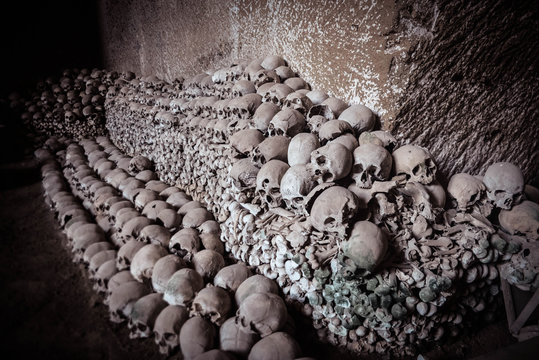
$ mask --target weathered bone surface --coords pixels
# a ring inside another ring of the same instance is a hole
[[[444,207],[446,192],[436,180],[435,155],[416,145],[401,145],[387,132],[373,131],[374,115],[368,108],[343,102],[320,91],[308,91],[308,84],[281,69],[286,63],[269,58],[219,70],[212,76],[204,74],[175,85],[156,79],[138,79],[127,73],[110,82],[103,106],[109,138],[75,142],[51,139],[36,155],[43,161],[44,188],[52,206],[69,237],[76,256],[85,261],[106,239],[85,209],[101,216],[99,223],[110,222],[110,241],[116,246],[144,239],[163,249],[161,256],[136,263],[129,272],[103,273],[103,280],[107,279],[111,317],[118,321],[131,314],[134,302],[150,291],[136,280],[151,279],[149,271],[169,250],[194,263],[195,270],[185,268],[173,274],[164,289],[164,298],[172,304],[190,304],[204,286],[203,278],[221,288],[234,292],[238,307],[259,285],[262,292],[275,293],[279,284],[289,303],[301,304],[321,337],[354,351],[412,353],[417,343],[455,336],[473,321],[471,314],[492,314],[496,309],[495,295],[499,293],[497,264],[502,264],[500,275],[524,291],[538,288],[537,259],[529,254],[537,254],[537,204],[522,200],[524,184],[520,170],[512,163],[493,163],[481,179],[464,173],[453,176],[447,189],[451,202]],[[66,135],[78,138],[92,134],[91,126],[83,131],[78,113],[71,108],[52,116],[58,121],[47,123],[34,107],[25,117],[40,133]],[[245,269],[227,270],[222,251],[255,268],[260,275],[249,277]],[[168,247],[159,240],[155,241],[146,232],[159,227],[172,232]],[[222,226],[219,232],[212,230],[202,238],[204,224],[214,219]],[[160,350],[167,353],[177,346],[159,340]],[[247,287],[253,278],[274,279],[273,286],[261,281]],[[319,185],[309,183],[302,165]],[[56,156],[64,169],[50,164]],[[224,244],[224,252],[216,244],[216,235]],[[78,229],[94,229],[93,237]],[[182,271],[190,272],[190,276],[173,276]],[[173,210],[159,219],[160,211]],[[122,246],[117,255],[129,252]]]

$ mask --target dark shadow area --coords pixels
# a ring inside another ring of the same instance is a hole
[[[3,2],[0,11],[0,26],[4,38],[3,45],[3,77],[0,97],[4,97],[12,91],[21,91],[34,88],[37,80],[43,77],[56,76],[64,69],[73,67],[84,68],[102,67],[102,55],[100,44],[97,1],[90,1],[63,1]]]

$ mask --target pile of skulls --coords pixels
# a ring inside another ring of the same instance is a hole
[[[105,121],[104,104],[109,87],[117,83],[134,77],[133,73],[120,74],[96,69],[91,70],[85,69],[68,69],[57,79],[50,77],[38,83],[35,90],[26,98],[13,94],[10,98],[10,104],[11,108],[21,113],[22,120],[27,129],[33,132],[36,142],[41,143],[51,135],[64,136],[78,139],[89,136],[94,137],[105,134]]]
[[[312,318],[322,337],[356,351],[413,351],[413,346],[422,341],[439,340],[444,334],[454,336],[475,319],[474,313],[489,318],[497,308],[498,264],[503,263],[502,273],[512,283],[524,288],[537,288],[537,262],[532,248],[537,240],[537,204],[530,201],[517,205],[524,189],[522,175],[516,166],[502,163],[492,165],[484,179],[466,174],[454,175],[446,191],[436,180],[436,165],[428,150],[411,144],[401,144],[388,132],[375,129],[375,115],[363,105],[352,105],[310,87],[289,68],[283,59],[276,55],[194,76],[184,81],[182,92],[161,92],[163,81],[134,81],[119,91],[116,98],[106,103],[107,125],[112,141],[131,155],[142,154],[153,160],[160,178],[181,187],[194,198],[206,204],[223,224],[222,239],[235,258],[257,267],[260,273],[277,281],[290,301],[296,301]],[[516,206],[511,210],[511,202],[499,197],[512,197]],[[525,218],[521,225],[513,224],[516,218]]]
[[[314,90],[277,56],[270,56],[168,83],[155,77],[119,79],[109,87],[104,105],[110,140],[97,139],[103,149],[87,151],[93,169],[116,185],[110,186],[145,214],[169,210],[163,202],[175,206],[184,218],[191,207],[202,208],[197,215],[213,213],[221,229],[212,235],[212,245],[207,245],[199,234],[198,242],[192,230],[183,229],[167,238],[169,250],[187,261],[194,261],[193,249],[201,245],[219,253],[228,252],[236,259],[255,267],[258,273],[276,281],[289,301],[311,317],[320,337],[357,352],[366,351],[413,353],[416,344],[456,335],[480,317],[491,318],[498,307],[499,274],[521,289],[539,288],[537,249],[539,211],[533,187],[526,186],[528,199],[523,201],[525,185],[519,168],[509,163],[494,163],[483,176],[454,174],[446,189],[436,181],[436,164],[427,149],[397,141],[388,131],[375,130],[375,115],[365,105],[350,105],[319,90]],[[95,200],[105,212],[110,211],[114,242],[132,240],[142,229],[135,220],[123,231],[134,212],[107,203],[108,190],[101,190]],[[169,184],[182,189],[181,195],[170,194]],[[144,207],[156,200],[160,201],[156,211]],[[106,161],[99,155],[104,152],[110,155]],[[130,165],[142,170],[135,175]],[[155,220],[163,228],[165,220]]]
[[[94,283],[94,289],[104,296],[113,322],[127,322],[131,338],[143,338],[153,336],[162,354],[171,354],[179,350],[185,359],[267,359],[298,358],[302,352],[294,337],[294,324],[275,282],[260,275],[254,275],[246,265],[225,259],[224,247],[219,238],[220,227],[207,210],[176,187],[171,187],[157,180],[150,161],[140,156],[132,158],[125,155],[104,136],[95,140],[83,139],[78,142],[66,139],[49,138],[35,156],[42,161],[43,186],[46,200],[53,210],[69,241],[75,262],[83,264]]]

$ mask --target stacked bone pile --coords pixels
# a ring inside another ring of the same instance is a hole
[[[378,351],[413,352],[414,344],[456,335],[479,315],[491,319],[499,290],[497,265],[504,262],[502,274],[512,283],[526,289],[538,287],[536,252],[538,205],[530,201],[519,203],[523,197],[524,183],[519,167],[505,163],[493,164],[483,177],[460,173],[452,176],[447,192],[436,180],[436,165],[429,151],[416,145],[401,144],[388,132],[375,130],[375,115],[365,106],[348,104],[321,91],[313,90],[277,55],[194,76],[184,82],[183,90],[175,93],[161,91],[164,82],[132,81],[116,91],[119,96],[106,103],[107,125],[112,141],[132,156],[142,154],[155,162],[161,180],[178,186],[211,209],[222,226],[222,241],[234,257],[256,267],[260,273],[277,281],[290,301],[300,303],[305,313],[311,315],[320,337],[357,351]]]
[[[171,354],[179,350],[185,359],[291,359],[300,357],[301,350],[294,338],[294,325],[275,282],[260,275],[254,275],[246,265],[225,260],[224,246],[219,239],[220,227],[207,210],[176,187],[171,187],[156,179],[149,160],[143,157],[131,158],[123,154],[104,136],[95,140],[84,139],[77,143],[72,140],[50,138],[35,155],[43,162],[42,171],[46,200],[55,212],[58,220],[68,238],[75,262],[83,264],[94,283],[94,289],[104,296],[113,322],[127,322],[131,338],[145,338],[153,336],[162,354]]]
[[[127,73],[121,74],[95,69],[91,71],[87,69],[71,69],[63,72],[59,79],[50,77],[43,81],[38,83],[35,90],[29,95],[27,99],[16,96],[10,97],[11,107],[21,112],[22,120],[29,130],[33,130],[37,143],[43,143],[50,135],[65,136],[78,139],[85,137],[95,137],[106,133],[105,122],[104,104],[109,87],[113,86],[115,82],[125,80],[134,77],[134,73]]]

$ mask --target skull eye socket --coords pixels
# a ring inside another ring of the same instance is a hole
[[[320,166],[325,164],[326,163],[326,159],[325,156],[318,156],[320,157],[316,158],[316,163]]]
[[[165,332],[163,336],[166,341],[172,341],[176,338],[176,334],[170,333],[167,332],[166,334]]]
[[[328,225],[333,223],[334,221],[335,223],[335,219],[333,217],[329,217],[324,220],[324,225]]]
[[[473,195],[472,195],[470,199],[470,203],[475,203],[477,199],[478,195],[477,193]]]
[[[356,173],[363,172],[363,168],[362,164],[355,164],[353,168],[353,172]]]
[[[147,326],[145,324],[139,323],[137,325],[138,330],[142,332],[145,332],[147,330]]]
[[[414,176],[418,176],[420,172],[421,168],[421,165],[419,164],[415,166],[412,170],[412,172]]]

